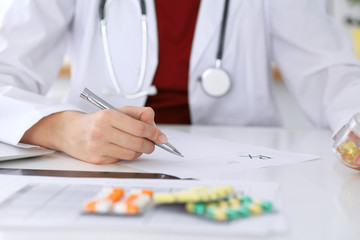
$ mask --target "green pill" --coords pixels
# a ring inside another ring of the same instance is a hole
[[[240,203],[246,204],[247,203],[251,203],[252,201],[251,197],[247,196],[241,196],[240,201],[242,202]]]
[[[214,213],[216,208],[214,207],[208,207],[206,210],[206,216],[210,218],[213,218],[214,217]]]
[[[264,211],[268,212],[272,211],[273,207],[272,203],[268,201],[265,201],[261,202],[261,207],[262,207]]]
[[[248,207],[244,206],[240,206],[238,210],[238,214],[241,215],[239,216],[244,218],[249,216],[250,215],[250,211]]]
[[[205,214],[205,210],[206,208],[205,203],[197,203],[195,204],[194,205],[193,212],[198,215],[203,215]]]
[[[235,210],[229,209],[227,211],[227,217],[229,220],[233,220],[237,218],[238,218],[238,214]]]

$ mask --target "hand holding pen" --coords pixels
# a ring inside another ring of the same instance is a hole
[[[97,164],[107,164],[114,163],[120,160],[132,160],[137,158],[143,153],[152,153],[156,145],[174,154],[182,156],[168,141],[166,136],[154,125],[154,112],[151,108],[141,107],[123,107],[119,110],[113,107],[89,91],[85,91],[82,96],[100,108],[106,110],[86,114],[74,111],[63,111],[54,113],[44,117],[26,131],[21,140],[22,143],[26,143],[64,152],[73,157],[86,162]]]
[[[132,114],[124,109],[120,110],[114,107],[93,93],[89,89],[85,88],[80,96],[85,99],[92,103],[96,106],[103,110],[108,110],[106,109],[114,110],[119,113],[123,115],[128,122],[128,124],[124,123],[117,123],[117,124],[126,126],[127,130],[123,129],[129,134],[136,138],[141,145],[149,142],[148,140],[152,141],[155,145],[173,154],[183,157],[183,155],[172,145],[168,142],[167,137],[156,128],[154,122],[154,112],[149,108],[138,108],[143,110],[136,114]],[[123,143],[129,147],[134,146],[130,143]],[[151,152],[154,150],[151,148]],[[146,153],[151,153],[149,152],[143,152]],[[140,153],[141,156],[141,152],[137,152]]]

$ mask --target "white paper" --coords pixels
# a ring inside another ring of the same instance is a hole
[[[39,156],[49,154],[54,152],[53,150],[49,150],[41,147],[31,145],[23,144],[19,144],[19,146],[14,146],[10,145],[0,142],[0,161],[10,160],[15,159],[25,158]]]
[[[138,159],[131,161],[121,161],[119,164],[149,172],[160,173],[172,175],[183,178],[192,178],[203,179],[223,174],[242,171],[251,169],[289,164],[312,160],[319,158],[318,156],[307,154],[287,152],[267,148],[241,144],[234,142],[203,137],[175,131],[168,131],[167,134],[172,143],[184,156],[183,158],[167,152],[160,148],[156,148],[152,154],[148,155],[143,155]]]
[[[204,181],[178,180],[102,179],[63,178],[49,177],[14,176],[0,175],[0,184],[2,191],[0,191],[0,228],[23,229],[85,229],[109,230],[146,231],[157,231],[174,233],[178,232],[207,235],[232,235],[236,236],[245,235],[264,235],[282,233],[287,230],[281,208],[279,188],[278,183],[264,182],[226,182]],[[141,216],[123,216],[89,215],[82,212],[84,202],[92,197],[104,186],[113,186],[122,187],[126,190],[133,188],[149,188],[158,191],[174,191],[196,186],[212,186],[228,184],[232,186],[237,193],[241,192],[254,198],[272,201],[275,209],[273,213],[221,223],[199,217],[185,212],[183,205],[174,205],[157,207]]]

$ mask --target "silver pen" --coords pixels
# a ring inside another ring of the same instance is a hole
[[[122,112],[108,103],[104,100],[99,97],[88,89],[86,88],[84,88],[84,89],[80,96],[81,97],[87,100],[95,105],[101,109],[112,109],[122,113]],[[173,145],[172,145],[168,142],[164,144],[159,144],[155,142],[154,143],[155,145],[165,150],[178,156],[184,157],[183,156]]]

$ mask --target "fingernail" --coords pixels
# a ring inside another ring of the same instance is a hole
[[[160,135],[159,137],[159,141],[162,143],[167,143],[168,141],[167,137],[164,135]]]

